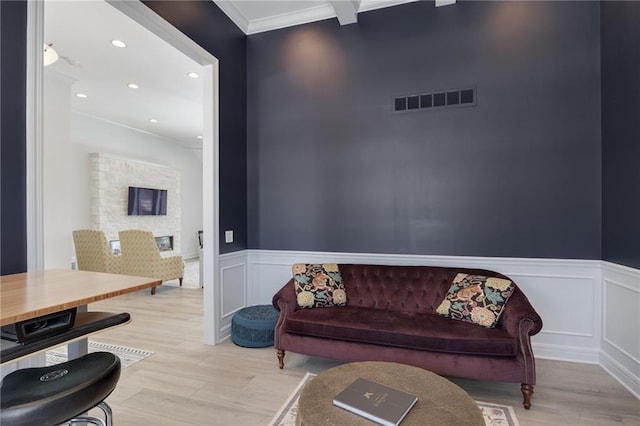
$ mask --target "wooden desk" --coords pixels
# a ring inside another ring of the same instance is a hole
[[[75,307],[86,305],[97,301],[156,286],[161,284],[161,280],[150,278],[85,271],[67,270],[45,270],[32,272],[0,276],[0,325],[6,325]]]
[[[33,272],[0,276],[0,325],[7,325],[76,307],[83,307],[90,303],[159,285],[162,281],[151,278],[72,270],[46,270]],[[76,317],[76,325],[72,329],[50,338],[36,339],[32,342],[21,344],[0,339],[0,365],[43,351],[49,347],[83,339],[84,347],[73,348],[76,353],[86,352],[86,336],[106,328],[123,324],[129,321],[129,314],[122,314],[79,312]]]

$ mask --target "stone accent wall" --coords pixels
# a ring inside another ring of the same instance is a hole
[[[174,251],[164,252],[168,255],[180,254],[181,242],[181,214],[180,171],[160,165],[93,152],[90,156],[91,168],[91,228],[103,230],[108,240],[117,240],[119,231],[129,229],[139,229],[151,231],[156,236],[173,235]],[[161,189],[167,189],[167,216],[131,216],[127,215],[128,193],[128,186]]]

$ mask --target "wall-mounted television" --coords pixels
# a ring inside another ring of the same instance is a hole
[[[167,215],[167,190],[163,189],[158,189],[135,187],[129,186],[128,191],[128,215]]]

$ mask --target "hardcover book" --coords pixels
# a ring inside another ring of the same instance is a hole
[[[362,378],[358,378],[350,385],[333,398],[333,404],[385,426],[395,426],[399,424],[418,400],[417,396],[394,388]]]

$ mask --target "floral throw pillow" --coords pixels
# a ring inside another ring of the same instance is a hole
[[[344,284],[340,273],[337,264],[311,264],[297,263],[292,267],[298,306],[301,308],[309,308],[339,306],[343,306],[347,304],[347,299]]]
[[[455,278],[445,298],[436,310],[438,314],[454,319],[472,323],[492,329],[497,323],[505,305],[515,289],[515,284],[510,280],[492,277],[459,273]]]

